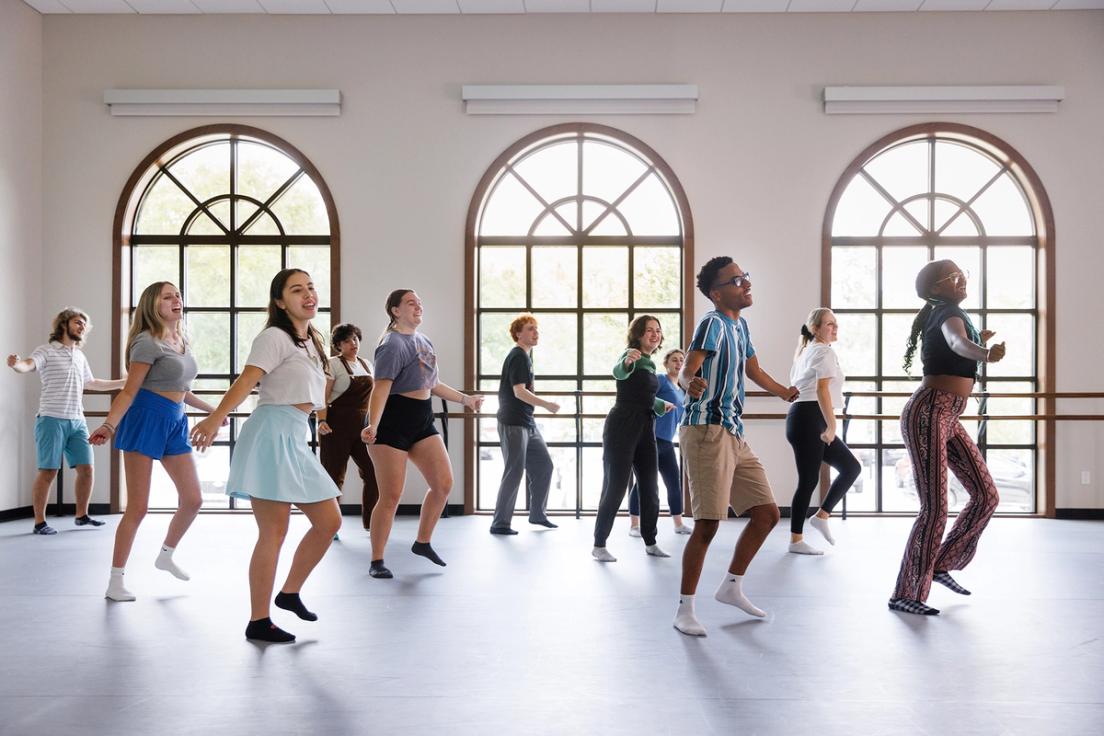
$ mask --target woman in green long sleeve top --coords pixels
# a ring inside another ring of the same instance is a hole
[[[595,525],[595,539],[592,555],[597,561],[612,562],[617,560],[606,548],[606,542],[634,472],[639,484],[641,508],[641,535],[650,556],[669,557],[655,542],[659,511],[657,451],[654,432],[654,419],[673,409],[673,404],[657,398],[658,382],[655,365],[651,357],[662,345],[662,331],[659,319],[650,315],[643,315],[633,320],[628,333],[628,346],[613,370],[617,385],[616,401],[605,422],[603,433],[603,454],[604,476],[602,493]]]

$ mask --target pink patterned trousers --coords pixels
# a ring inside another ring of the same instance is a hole
[[[981,453],[958,419],[966,408],[967,399],[952,393],[922,387],[915,392],[902,411],[901,422],[902,435],[911,460],[920,509],[909,537],[893,597],[919,601],[927,600],[934,572],[963,569],[974,557],[979,538],[999,503],[998,493]],[[947,518],[947,472],[949,466],[969,495],[969,501],[959,514],[949,534],[943,539]]]

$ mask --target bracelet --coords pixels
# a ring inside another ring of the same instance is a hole
[[[107,427],[113,436],[116,432],[116,427],[108,422],[104,420],[103,425],[103,426]]]

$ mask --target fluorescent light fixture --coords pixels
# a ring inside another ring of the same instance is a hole
[[[466,113],[473,115],[516,115],[523,114],[552,115],[606,114],[693,114],[696,110],[696,103],[699,96],[697,85],[673,84],[620,85],[462,85],[462,96]]]
[[[104,102],[113,116],[336,116],[341,112],[341,90],[331,89],[106,89],[104,93]]]
[[[1057,112],[1059,102],[1064,98],[1065,91],[1063,86],[1027,85],[996,85],[990,86],[830,86],[824,89],[824,111],[828,114],[929,113],[1050,113]]]

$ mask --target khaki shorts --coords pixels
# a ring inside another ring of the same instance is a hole
[[[721,425],[683,425],[679,430],[679,441],[689,482],[692,512],[694,520],[724,520],[730,507],[739,515],[756,506],[776,504],[775,499],[762,464],[745,440],[730,433]]]

